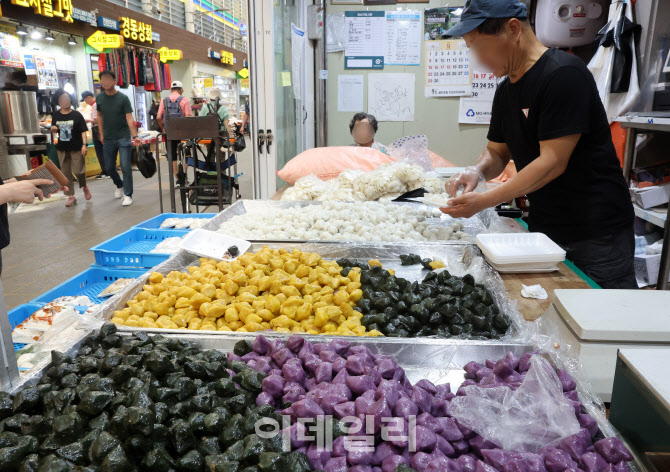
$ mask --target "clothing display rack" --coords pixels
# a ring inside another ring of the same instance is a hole
[[[119,49],[111,49],[107,52],[98,54],[98,71],[109,69],[116,75],[119,87],[126,88],[131,85],[144,87],[144,91],[156,91],[169,90],[172,82],[169,64],[161,62],[159,54],[156,50],[129,45]]]

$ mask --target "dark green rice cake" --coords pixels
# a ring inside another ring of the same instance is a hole
[[[363,314],[361,324],[369,330],[377,330],[389,337],[421,337],[426,336],[449,337],[460,337],[480,339],[493,339],[502,337],[510,327],[510,320],[500,312],[494,301],[492,294],[482,285],[476,283],[474,277],[468,274],[460,278],[452,275],[446,270],[434,271],[430,265],[431,259],[421,259],[417,254],[400,255],[401,265],[422,264],[425,269],[431,270],[421,282],[412,282],[395,276],[378,266],[369,267],[367,263],[360,264],[347,259],[337,261],[344,267],[342,273],[347,276],[351,267],[358,267],[362,270],[360,278],[363,294],[355,309]]]
[[[256,406],[255,401],[265,374],[258,373],[241,362],[228,363],[226,355],[215,351],[203,351],[185,341],[142,333],[129,337],[118,336],[115,325],[105,324],[101,330],[86,337],[79,355],[73,358],[54,351],[45,375],[36,384],[12,396],[0,391],[0,472],[128,472],[140,470],[152,472],[191,471],[260,472],[266,470],[288,470],[302,472],[303,462],[302,456],[281,452],[281,438],[263,439],[255,434],[255,423],[262,418],[277,419],[277,413],[268,405]],[[236,346],[237,353],[247,353],[250,347],[246,343]]]

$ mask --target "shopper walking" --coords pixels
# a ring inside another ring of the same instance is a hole
[[[192,116],[192,112],[190,102],[188,98],[183,96],[183,86],[181,81],[174,81],[171,85],[171,92],[170,96],[163,99],[160,103],[157,114],[156,119],[164,132],[169,125],[169,119],[179,117],[188,117]],[[180,140],[171,140],[171,155],[169,156],[172,162],[173,172],[175,176],[178,174],[177,151]]]
[[[108,177],[105,171],[103,148],[103,145],[100,139],[100,134],[97,122],[97,105],[94,94],[90,91],[86,91],[81,94],[81,101],[92,107],[91,108],[90,119],[86,119],[86,122],[91,125],[92,138],[97,159],[99,163],[101,171],[95,179],[101,179],[105,177]]]
[[[71,207],[77,203],[74,188],[74,176],[83,192],[86,200],[91,200],[91,194],[86,182],[86,168],[85,157],[87,150],[87,134],[88,128],[82,114],[71,107],[74,97],[60,88],[55,94],[54,98],[60,109],[52,114],[52,131],[58,132],[58,140],[56,147],[62,173],[68,178],[68,190],[64,193],[68,196],[65,207]]]
[[[462,36],[480,63],[499,77],[508,76],[498,85],[493,103],[487,146],[474,168],[453,177],[446,185],[449,194],[455,197],[457,189],[464,186],[464,194],[450,201],[444,212],[455,217],[469,217],[482,210],[524,195],[530,198],[529,226],[531,230],[545,233],[565,249],[568,258],[603,288],[622,289],[637,288],[633,263],[634,256],[633,207],[612,140],[608,119],[593,76],[580,58],[559,50],[546,48],[536,37],[529,23],[526,6],[517,0],[470,0],[463,11],[460,22],[446,32],[452,36]],[[501,173],[512,158],[520,172],[502,185],[482,193],[472,192],[482,177],[492,179]]]
[[[105,170],[117,188],[114,198],[122,198],[122,206],[128,206],[132,204],[133,185],[131,156],[132,146],[141,144],[137,134],[137,130],[132,113],[132,107],[128,98],[116,90],[116,76],[111,70],[103,70],[99,75],[100,82],[103,92],[96,97],[98,130],[103,147]],[[119,154],[123,177],[123,181],[120,177],[116,168],[116,159]]]

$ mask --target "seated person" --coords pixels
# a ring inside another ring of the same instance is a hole
[[[349,126],[351,134],[355,142],[352,146],[368,147],[379,151],[387,155],[389,154],[387,147],[373,139],[378,129],[378,122],[374,116],[366,113],[361,112],[354,115]]]

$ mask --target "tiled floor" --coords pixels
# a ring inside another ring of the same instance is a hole
[[[146,179],[136,170],[133,174],[134,183],[133,206],[122,207],[119,200],[114,198],[114,186],[110,179],[89,181],[93,199],[87,202],[77,188],[78,205],[66,209],[64,199],[46,204],[41,210],[9,215],[11,245],[2,251],[3,264],[2,281],[7,308],[11,309],[36,297],[87,268],[95,262],[90,248],[128,229],[132,226],[160,213],[157,177]],[[245,172],[239,180],[242,198],[252,198],[251,173],[251,151],[245,150],[239,157],[238,172]],[[162,159],[161,164],[164,187],[163,193],[164,211],[170,211],[167,183],[167,163]],[[210,207],[205,211],[216,212],[217,207]],[[177,202],[178,213],[182,206]]]

